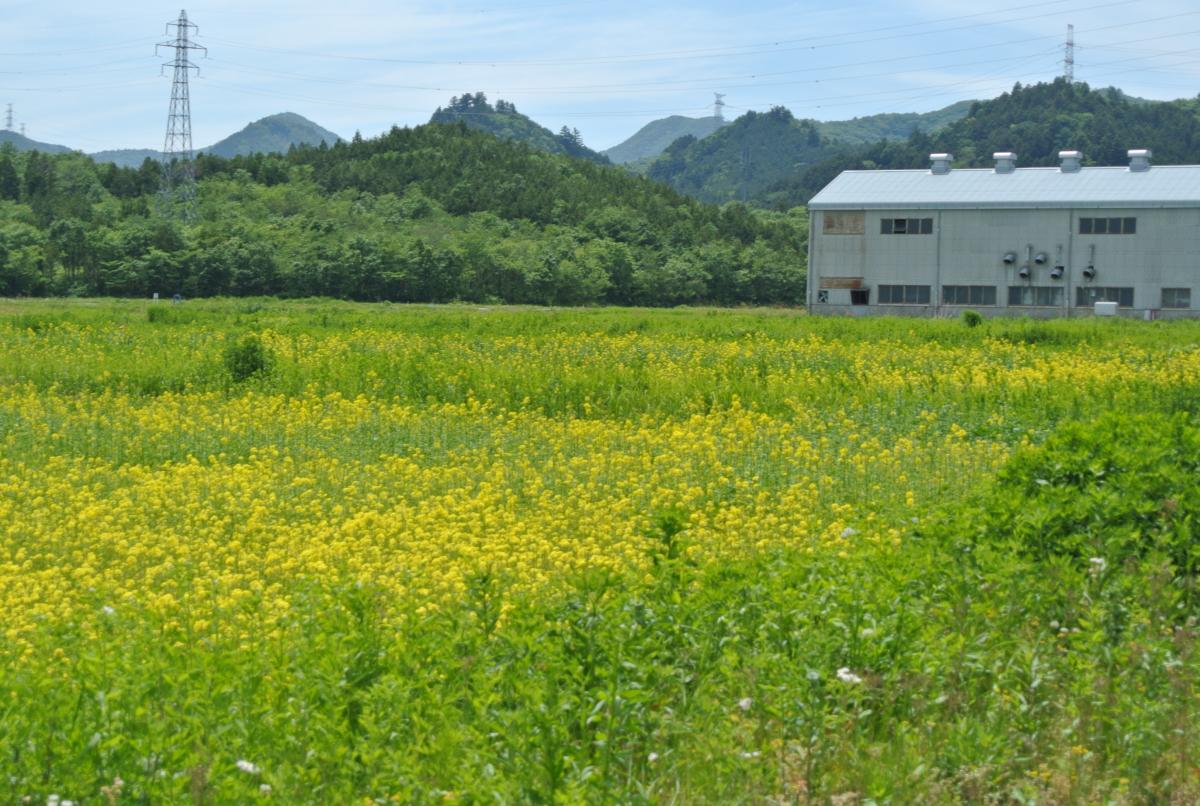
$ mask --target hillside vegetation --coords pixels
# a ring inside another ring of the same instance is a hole
[[[190,296],[269,294],[421,302],[458,300],[552,304],[623,303],[666,305],[697,302],[795,304],[803,300],[806,223],[803,214],[755,214],[740,205],[722,209],[705,205],[619,169],[545,153],[457,125],[432,125],[396,130],[376,139],[297,149],[288,155],[198,156],[199,198],[195,223],[185,224],[157,213],[158,165],[148,162],[137,170],[95,164],[80,154],[0,153],[0,295]]]
[[[608,164],[608,158],[585,146],[578,130],[563,126],[557,135],[516,110],[515,104],[500,99],[494,106],[488,102],[485,93],[477,92],[451,98],[447,108],[439,107],[430,119],[430,123],[441,124],[461,123],[469,128],[488,133],[505,140],[525,144],[536,150],[554,154],[561,154],[584,159],[601,164]]]
[[[811,167],[855,144],[873,142],[881,138],[905,139],[915,131],[927,131],[961,118],[967,111],[970,103],[960,103],[932,113],[876,115],[847,121],[821,122],[795,118],[787,108],[777,107],[766,113],[749,112],[703,139],[684,137],[669,145],[663,153],[639,171],[684,193],[705,201],[716,203],[738,200],[760,203],[767,190],[785,177],[803,173]]]
[[[995,151],[1014,151],[1023,166],[1052,166],[1058,164],[1058,150],[1081,150],[1086,165],[1126,165],[1128,149],[1149,147],[1154,153],[1154,161],[1162,164],[1200,164],[1200,102],[1194,99],[1169,102],[1153,102],[1130,98],[1113,89],[1095,90],[1082,83],[1071,84],[1062,79],[1049,83],[1015,88],[993,100],[973,103],[966,117],[930,134],[918,133],[903,141],[884,141],[864,146],[840,148],[815,165],[774,183],[755,199],[758,204],[785,209],[806,202],[843,170],[925,168],[930,152],[952,152],[957,167],[991,167]]]
[[[722,203],[734,200],[747,200],[756,196],[779,177],[798,171],[832,153],[832,145],[823,141],[813,121],[797,121],[787,109],[778,106],[767,113],[748,112],[703,140],[685,137],[674,142],[647,170],[647,176],[670,186],[681,193],[712,203]]]

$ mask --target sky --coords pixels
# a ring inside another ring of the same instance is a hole
[[[1062,74],[1068,24],[1075,25],[1075,78],[1095,86],[1116,86],[1135,96],[1156,99],[1195,97],[1200,91],[1200,5],[1193,0],[1018,0],[999,8],[944,0],[827,3],[748,0],[739,3],[615,0],[599,3],[546,0],[422,2],[369,0],[254,2],[247,0],[208,0],[185,8],[198,31],[189,84],[194,147],[207,146],[261,117],[290,110],[345,137],[378,135],[392,127],[420,125],[452,96],[481,91],[492,101],[503,99],[548,128],[576,127],[592,149],[615,146],[651,120],[672,115],[712,116],[715,92],[725,93],[725,118],[782,104],[799,117],[839,120],[885,112],[931,111],[958,101],[995,97],[1015,84],[1043,82]],[[27,137],[91,152],[110,148],[162,148],[171,91],[171,49],[155,45],[172,40],[180,8],[136,0],[113,3],[64,0],[5,0],[3,38],[0,44],[0,127],[7,104],[13,104],[14,129],[25,123]]]

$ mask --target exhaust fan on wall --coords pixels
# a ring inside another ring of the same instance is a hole
[[[1008,265],[1014,264],[1017,258],[1017,253],[1010,251],[1005,253],[1003,257],[1003,262]]]
[[[1027,265],[1023,265],[1020,269],[1018,273],[1020,278],[1027,280],[1031,277],[1031,268]]]

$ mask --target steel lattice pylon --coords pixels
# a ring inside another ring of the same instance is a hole
[[[175,27],[175,40],[161,43],[155,48],[171,48],[174,52],[173,60],[164,64],[162,69],[169,67],[173,69],[172,93],[162,156],[162,177],[160,201],[164,214],[177,214],[189,220],[195,216],[196,187],[193,160],[189,86],[189,71],[200,69],[189,60],[190,51],[199,50],[207,53],[207,49],[191,41],[191,34],[198,34],[198,27],[188,21],[186,11],[182,9],[177,20],[166,25],[167,33]]]

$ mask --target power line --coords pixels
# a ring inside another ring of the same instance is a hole
[[[824,34],[792,39],[783,39],[731,47],[668,51],[575,59],[521,60],[440,60],[365,56],[273,47],[211,37],[212,41],[238,49],[285,53],[325,59],[434,66],[516,67],[607,64],[626,62],[657,61],[749,55],[764,53],[837,47],[922,35],[933,35],[985,27],[991,27],[1071,13],[1080,13],[1127,5],[1126,0],[1117,0],[1078,8],[947,28],[929,28],[927,22],[907,23],[847,33]],[[834,42],[820,42],[825,40],[908,29],[918,27],[926,29],[910,33],[897,33],[890,36]],[[1012,11],[1058,5],[1073,0],[1050,0],[1045,2],[1012,7]],[[994,10],[942,18],[942,22],[969,19],[993,15]],[[784,48],[784,46],[806,43],[814,43],[801,48]],[[1199,12],[1185,12],[1179,16]]]

